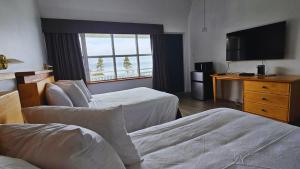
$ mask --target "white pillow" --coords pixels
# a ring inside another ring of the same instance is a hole
[[[105,109],[79,108],[61,107],[57,107],[42,106],[38,107],[34,107],[22,109],[25,121],[29,123],[61,123],[81,126],[92,130],[103,136],[105,140],[109,142],[119,155],[124,163],[124,164],[128,165],[140,162],[141,158],[136,148],[126,130],[125,125],[124,114],[123,116],[122,106],[117,107],[113,108],[112,107]]]
[[[40,169],[23,160],[15,158],[8,157],[6,156],[1,156],[0,154],[0,169]]]
[[[74,107],[72,102],[68,96],[61,88],[56,85],[49,83],[47,83],[46,86],[46,98],[49,105],[66,106]]]
[[[57,82],[61,83],[59,82],[64,83],[74,83],[79,87],[86,97],[89,102],[91,101],[92,96],[89,90],[83,80],[60,80]]]
[[[89,101],[91,100],[92,96],[84,81],[82,79],[80,80],[76,80],[74,81],[79,87],[87,97]]]
[[[14,125],[2,125],[0,128],[0,152],[13,157],[20,158],[44,169],[113,169],[125,169],[125,168],[120,158],[110,145],[98,134],[90,130],[76,126],[60,124],[50,124],[46,125],[30,124],[16,124]]]
[[[76,84],[72,83],[60,83],[59,82],[55,83],[57,85],[68,95],[72,102],[75,108],[76,107],[89,107],[88,101],[86,97],[81,90]]]

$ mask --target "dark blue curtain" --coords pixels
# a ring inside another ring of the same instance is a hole
[[[165,38],[164,34],[152,34],[151,36],[151,40],[153,56],[153,88],[160,91],[168,91],[168,83],[167,74],[168,76],[167,67],[167,59],[165,47]]]
[[[46,43],[48,60],[49,64],[53,66],[55,79],[58,80],[78,80],[82,79],[84,80],[86,79],[84,69],[83,61],[82,57],[80,44],[78,34],[76,33],[45,33],[45,39]]]

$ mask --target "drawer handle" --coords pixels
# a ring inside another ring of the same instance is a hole
[[[267,101],[267,98],[263,97],[262,96],[262,100]]]
[[[260,110],[263,112],[267,112],[267,110],[263,109]]]
[[[267,89],[267,86],[262,86],[263,89]]]

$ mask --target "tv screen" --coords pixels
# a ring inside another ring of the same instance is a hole
[[[240,31],[229,33],[227,35],[227,42],[226,61],[252,60],[261,60],[276,59],[280,59],[284,58],[285,52],[285,40],[286,26],[286,22],[281,22],[263,26]]]

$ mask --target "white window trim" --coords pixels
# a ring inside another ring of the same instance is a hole
[[[88,81],[90,81],[89,67],[87,53],[87,49],[86,45],[85,34],[81,33],[83,34],[79,34],[81,42],[82,53],[83,57],[83,61],[85,72],[87,82]]]
[[[138,35],[141,35],[139,34],[133,34],[131,35],[135,35],[136,54],[124,55],[116,55],[115,52],[114,34],[109,34],[111,39],[112,47],[112,55],[96,56],[88,56],[87,51],[87,46],[85,37],[85,33],[84,33],[79,34],[79,35],[81,42],[82,51],[84,67],[87,81],[92,82],[98,82],[96,81],[91,81],[90,76],[90,72],[88,60],[90,58],[113,58],[114,71],[115,77],[114,79],[102,80],[99,81],[106,81],[123,80],[127,78],[118,78],[117,70],[116,59],[118,57],[127,57],[125,56],[132,57],[136,57],[137,59],[137,69],[138,75],[134,77],[128,77],[129,80],[133,80],[131,79],[136,78],[138,79],[146,77],[148,78],[152,78],[152,76],[141,76],[140,63],[140,56],[151,56],[153,55],[151,51],[151,54],[140,54],[139,51]]]

